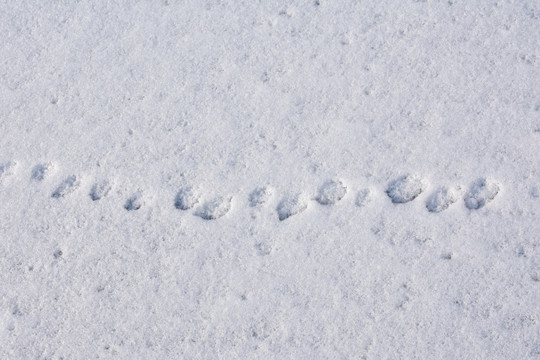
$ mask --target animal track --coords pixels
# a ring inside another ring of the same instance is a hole
[[[321,205],[332,205],[342,200],[348,192],[348,187],[339,179],[325,181],[314,197],[304,192],[294,194],[285,195],[277,205],[276,210],[279,220],[283,221],[306,210],[310,201],[314,200]],[[389,184],[385,192],[394,204],[399,204],[409,202],[417,198],[427,187],[427,181],[415,175],[406,175],[396,179]],[[500,183],[484,178],[479,178],[471,186],[463,197],[465,207],[472,210],[480,209],[493,200],[500,191]],[[436,189],[426,201],[425,206],[428,211],[434,213],[442,212],[458,201],[464,192],[460,186],[449,187],[443,186]],[[218,196],[200,205],[192,214],[207,220],[215,220],[224,216],[232,209],[232,196]],[[175,208],[182,210],[190,210],[200,203],[201,194],[193,186],[185,186],[178,191],[174,202]],[[269,203],[274,193],[274,188],[267,186],[255,188],[248,196],[248,206],[253,207],[259,207]],[[80,187],[82,181],[75,175],[71,175],[63,180],[52,193],[51,197],[59,199],[72,193]],[[87,195],[94,201],[101,200],[109,194],[113,185],[107,180],[95,182]],[[40,182],[44,180],[53,168],[53,163],[36,164],[32,169],[31,179]],[[139,190],[126,200],[123,207],[129,211],[139,210],[145,204],[142,192]],[[354,201],[357,207],[366,207],[373,199],[373,190],[369,188],[363,188],[358,191]],[[14,160],[0,164],[0,182],[7,177],[14,174],[17,164]],[[533,199],[539,197],[538,187],[531,188],[530,194]]]
[[[75,175],[71,175],[66,178],[57,188],[52,194],[53,199],[54,198],[62,198],[76,190],[80,185],[80,181]]]
[[[199,196],[197,192],[191,187],[185,187],[180,190],[177,195],[175,201],[175,207],[180,210],[187,210],[193,208],[199,201]]]
[[[386,194],[391,198],[392,202],[397,204],[401,203],[405,203],[413,200],[419,195],[423,192],[426,186],[426,182],[422,179],[414,175],[405,175],[393,181],[388,187]]]
[[[272,195],[272,190],[268,187],[262,187],[255,189],[249,196],[249,203],[251,207],[259,206],[265,203],[269,200]]]
[[[363,189],[358,192],[355,203],[359,207],[363,207],[367,205],[371,200],[372,196],[372,193],[370,189]]]
[[[97,201],[101,199],[107,195],[111,189],[112,187],[109,181],[105,180],[94,184],[90,192],[90,196],[93,201]]]
[[[278,217],[280,221],[286,220],[286,219],[303,211],[307,208],[308,202],[308,196],[304,193],[297,193],[299,194],[288,195],[283,198],[279,204],[277,208]]]
[[[142,193],[139,191],[131,196],[126,202],[124,205],[124,208],[129,211],[133,211],[138,210],[141,208],[144,203],[143,200]]]
[[[32,173],[31,178],[36,181],[43,181],[48,175],[51,171],[53,167],[52,163],[47,163],[43,164],[39,164],[35,166],[32,170]]]
[[[480,178],[472,185],[469,191],[464,198],[465,204],[468,209],[474,210],[479,209],[483,207],[488,203],[494,199],[499,192],[500,188],[498,184],[492,181],[488,180],[484,178]]]
[[[0,182],[4,180],[4,178],[5,178],[14,174],[17,163],[14,161],[9,161],[4,163],[0,164]]]
[[[460,193],[460,186],[454,188],[440,187],[429,199],[426,204],[428,211],[437,213],[445,210],[459,199]]]
[[[338,202],[344,197],[347,192],[347,188],[341,180],[332,180],[325,183],[319,190],[316,200],[322,205],[332,205]]]
[[[538,186],[533,186],[530,191],[530,193],[531,197],[536,199],[539,198],[540,198],[540,187]]]
[[[222,217],[230,211],[232,202],[232,197],[218,197],[205,203],[195,214],[203,219],[208,220],[212,220],[217,219]]]

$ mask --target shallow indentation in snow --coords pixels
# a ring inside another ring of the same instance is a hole
[[[465,204],[468,209],[474,210],[479,209],[483,207],[488,203],[494,199],[499,192],[500,188],[498,184],[495,182],[485,178],[480,178],[473,184],[464,198]]]
[[[232,204],[232,196],[224,197],[220,196],[205,203],[195,214],[203,219],[208,220],[212,220],[217,219],[222,217],[230,211]]]
[[[133,211],[138,210],[142,207],[144,203],[143,199],[142,192],[139,191],[134,194],[129,198],[127,200],[125,204],[124,203],[124,208],[129,211]]]
[[[308,202],[308,196],[304,193],[293,194],[287,195],[282,199],[277,208],[278,217],[280,221],[286,220],[286,219],[303,211],[307,208]]]
[[[199,194],[193,187],[189,186],[181,189],[178,193],[175,200],[175,207],[180,210],[187,210],[193,208],[199,201]]]
[[[62,198],[71,193],[75,191],[80,185],[80,181],[78,177],[74,175],[70,175],[60,184],[52,194],[53,199],[54,198]]]
[[[443,186],[436,190],[431,196],[426,203],[426,207],[428,211],[437,213],[446,210],[449,206],[453,204],[459,199],[460,193],[460,187],[450,187]]]
[[[271,188],[267,186],[263,186],[265,187],[260,187],[254,190],[249,196],[249,203],[251,207],[253,207],[261,205],[265,203],[269,200],[272,195],[273,192]]]
[[[393,181],[388,187],[386,192],[392,201],[392,202],[397,204],[401,203],[405,203],[413,200],[425,190],[426,184],[425,180],[415,175],[405,175]]]
[[[362,189],[358,191],[355,203],[358,207],[363,207],[367,205],[372,199],[373,193],[372,195],[372,191],[368,188],[364,189]]]
[[[32,173],[31,178],[34,180],[39,181],[43,181],[50,173],[53,167],[53,164],[49,162],[50,163],[45,163],[36,165],[32,170]]]
[[[111,183],[107,180],[103,180],[103,181],[98,182],[93,185],[89,195],[93,201],[97,201],[108,195],[108,194],[112,188],[112,187]]]
[[[335,204],[339,201],[345,196],[347,192],[347,188],[341,180],[332,180],[325,183],[320,189],[316,199],[320,204],[325,205],[331,205]]]

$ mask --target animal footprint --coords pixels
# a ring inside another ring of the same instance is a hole
[[[414,175],[407,175],[399,178],[392,182],[389,186],[386,192],[391,199],[393,203],[405,203],[413,200],[419,195],[423,192],[426,187],[426,182],[422,179]]]
[[[32,170],[32,173],[31,178],[36,181],[43,181],[48,175],[51,171],[53,167],[52,163],[47,163],[43,164],[39,164],[35,166]]]
[[[66,178],[57,188],[52,194],[53,199],[54,198],[62,198],[76,190],[80,185],[80,181],[75,175],[71,175]]]
[[[367,205],[370,202],[372,198],[372,193],[370,189],[363,189],[358,192],[355,203],[359,207],[363,207]]]
[[[269,200],[272,195],[272,190],[268,187],[262,187],[255,189],[249,196],[249,203],[251,207],[259,206],[265,203]]]
[[[307,208],[308,202],[308,198],[306,194],[302,193],[291,195],[284,197],[277,207],[277,211],[280,222],[286,219],[303,211]]]
[[[322,205],[332,205],[338,202],[344,197],[347,192],[347,188],[341,180],[332,180],[325,183],[319,190],[316,200]]]
[[[14,161],[10,161],[0,164],[0,181],[1,181],[6,177],[14,174],[17,163]]]
[[[94,184],[90,192],[90,196],[93,201],[97,201],[101,199],[107,195],[111,189],[112,187],[110,183],[106,180],[102,181]]]
[[[479,209],[483,207],[488,203],[494,199],[500,190],[499,186],[496,182],[490,181],[484,178],[480,178],[472,185],[469,191],[464,198],[465,204],[468,209],[474,210]]]
[[[194,214],[205,220],[212,220],[217,219],[222,217],[230,211],[232,202],[232,197],[218,197],[206,203]]]
[[[124,205],[124,208],[129,211],[133,211],[138,210],[141,208],[144,203],[142,193],[139,191],[131,196],[126,202]]]
[[[199,196],[197,192],[191,187],[185,187],[180,190],[177,195],[175,201],[175,207],[180,210],[187,210],[193,208],[199,201]]]
[[[459,199],[460,193],[460,188],[459,186],[455,188],[440,187],[429,199],[426,203],[426,207],[428,211],[437,213],[445,210]]]

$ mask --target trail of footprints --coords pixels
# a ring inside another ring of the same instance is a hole
[[[474,210],[482,208],[494,199],[500,191],[500,185],[495,181],[484,178],[478,178],[466,191],[458,185],[452,187],[442,186],[435,189],[427,199],[425,206],[428,211],[434,213],[443,212],[462,198],[467,209]],[[311,198],[307,193],[301,192],[285,194],[278,203],[276,210],[278,220],[283,221],[306,210],[311,199],[324,206],[334,205],[343,199],[349,190],[341,179],[333,179],[323,183],[315,197]],[[218,196],[202,202],[201,192],[192,186],[185,186],[180,188],[174,200],[174,205],[176,209],[183,211],[191,210],[193,214],[205,220],[214,220],[225,216],[230,210],[232,206],[232,196]],[[389,183],[386,189],[386,194],[394,204],[401,204],[413,201],[429,187],[426,180],[414,174],[408,174],[395,179]],[[59,184],[51,194],[51,198],[60,199],[66,197],[79,188],[82,183],[77,175],[69,175]],[[248,196],[248,203],[250,207],[261,207],[271,199],[273,192],[272,188],[266,186],[254,189]],[[108,195],[112,189],[112,185],[107,179],[93,184],[88,196],[94,201],[99,201]],[[31,171],[31,180],[41,182],[49,175],[53,167],[52,163],[37,164]],[[128,211],[138,211],[144,204],[143,193],[139,190],[126,199],[123,207]],[[373,190],[366,188],[358,191],[355,198],[355,204],[359,207],[366,207],[373,197]],[[15,174],[17,163],[13,161],[0,163],[0,184],[7,178]]]

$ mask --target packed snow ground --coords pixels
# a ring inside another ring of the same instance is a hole
[[[540,4],[536,1],[374,1],[328,1],[127,0],[123,1],[0,1],[0,358],[11,359],[214,359],[466,359],[539,359],[540,351]]]

